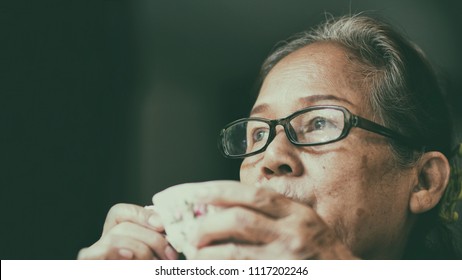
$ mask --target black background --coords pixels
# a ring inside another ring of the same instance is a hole
[[[261,63],[276,43],[321,21],[326,11],[336,16],[351,12],[376,11],[402,29],[422,47],[447,79],[456,110],[462,108],[461,96],[461,6],[459,1],[347,1],[339,0],[317,1],[236,0],[232,1],[150,1],[146,0],[126,1],[81,0],[77,1],[4,1],[0,1],[0,139],[1,237],[0,258],[5,259],[74,259],[79,249],[98,240],[106,212],[114,203],[125,202],[148,205],[154,192],[178,183],[219,179],[238,179],[239,162],[224,160],[216,148],[217,131],[227,122],[246,115],[252,103],[250,95]]]

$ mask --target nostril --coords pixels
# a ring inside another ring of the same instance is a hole
[[[280,173],[283,174],[288,174],[293,172],[292,168],[288,165],[286,164],[282,164],[284,165],[280,165],[278,168]]]
[[[275,172],[270,169],[266,167],[263,169],[263,170],[266,175],[273,175],[274,173]]]
[[[263,171],[265,175],[282,175],[289,174],[293,173],[293,169],[288,165],[286,164],[282,164],[281,166],[280,164],[276,170],[266,167],[263,168]]]

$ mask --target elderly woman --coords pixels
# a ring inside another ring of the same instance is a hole
[[[457,242],[442,221],[449,222],[458,218],[453,207],[461,187],[454,169],[451,176],[452,131],[451,120],[435,75],[420,49],[383,22],[360,15],[329,20],[311,31],[300,34],[275,50],[262,65],[260,90],[249,117],[229,124],[222,130],[220,142],[224,155],[230,158],[243,158],[240,173],[241,182],[220,181],[190,184],[185,187],[202,190],[201,202],[221,209],[203,216],[195,227],[186,233],[189,249],[184,251],[187,259],[342,259],[461,258],[461,253],[456,247]],[[108,215],[101,239],[79,253],[79,258],[176,259],[178,255],[165,238],[163,221],[155,210],[132,205],[120,204],[112,208]]]

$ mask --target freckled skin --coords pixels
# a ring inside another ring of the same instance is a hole
[[[276,137],[264,153],[247,158],[242,162],[240,174],[242,182],[251,185],[271,188],[275,190],[311,206],[339,237],[357,256],[365,258],[397,258],[401,257],[412,222],[409,212],[409,196],[412,186],[408,175],[411,171],[397,166],[388,147],[386,139],[379,135],[354,127],[346,139],[326,145],[311,147],[297,147],[291,144],[285,135],[282,127],[278,127]],[[269,110],[253,115],[270,119],[284,117],[304,107],[315,105],[340,105],[346,107],[353,113],[369,119],[373,119],[364,97],[368,94],[367,90],[361,89],[356,81],[360,79],[345,51],[341,47],[327,43],[315,43],[290,54],[278,63],[266,77],[255,105],[268,104]],[[341,101],[331,100],[318,101],[313,104],[300,104],[299,99],[311,95],[332,95],[348,100],[352,105]]]

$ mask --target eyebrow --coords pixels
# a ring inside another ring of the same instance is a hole
[[[354,104],[348,100],[337,96],[331,95],[313,95],[305,97],[299,98],[298,102],[304,104],[310,104],[315,103],[320,101],[333,100],[338,101],[349,104],[349,105],[354,106]],[[270,107],[267,103],[263,103],[263,104],[258,105],[251,110],[250,115],[252,115],[260,113],[267,111]]]

